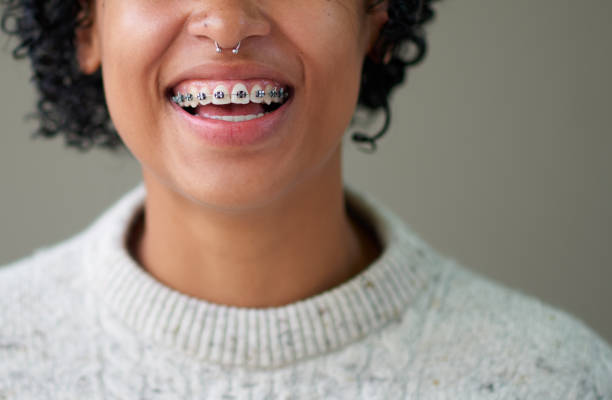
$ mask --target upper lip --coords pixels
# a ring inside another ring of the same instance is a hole
[[[182,71],[171,80],[168,89],[171,90],[183,81],[190,80],[236,80],[259,79],[266,79],[275,81],[282,85],[293,86],[290,79],[280,70],[266,65],[255,63],[229,63],[225,64],[216,62],[217,63],[210,63],[200,64]]]

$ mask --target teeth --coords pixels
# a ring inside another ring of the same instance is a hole
[[[266,113],[261,113],[257,114],[244,115],[232,116],[218,116],[214,115],[204,114],[204,118],[227,121],[228,122],[241,122],[263,117]]]
[[[237,84],[232,88],[231,102],[237,104],[248,104],[250,101],[250,97],[247,89],[245,85],[240,83]]]
[[[178,93],[178,103],[181,107],[185,107],[186,101],[186,95],[181,93]]]
[[[275,87],[272,92],[271,95],[273,104],[274,103],[280,103],[281,101],[281,96],[280,89]]]
[[[232,103],[236,104],[263,103],[269,105],[273,103],[283,103],[289,96],[287,89],[270,84],[266,84],[264,89],[261,84],[256,84],[250,88],[250,92],[246,85],[242,83],[236,83],[230,92],[226,86],[221,84],[211,91],[206,85],[201,86],[197,85],[187,87],[185,93],[179,92],[171,98],[173,102],[184,108],[190,107],[195,108],[201,105],[206,105],[211,103],[217,105],[224,105]]]
[[[190,93],[186,93],[183,98],[183,103],[185,107],[189,107],[193,99],[193,95]]]
[[[265,92],[259,84],[255,84],[251,90],[250,97],[250,101],[254,103],[262,103],[265,95]]]
[[[199,103],[197,96],[197,94],[198,94],[196,89],[192,87],[188,96],[190,96],[190,100],[187,105],[193,108],[197,107],[197,106]]]
[[[182,96],[180,92],[179,93],[171,98],[172,101],[178,105],[182,107],[182,105],[181,96]]]
[[[200,105],[206,105],[211,103],[212,101],[212,96],[210,92],[206,86],[200,88],[199,91],[197,98],[199,102]]]
[[[270,85],[266,85],[265,91],[265,95],[263,101],[265,104],[270,105],[272,102],[272,96],[274,88],[274,87]]]
[[[231,103],[231,99],[229,93],[229,92],[225,86],[221,85],[219,85],[213,90],[212,103],[218,105],[230,104]]]

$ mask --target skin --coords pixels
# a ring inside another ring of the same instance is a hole
[[[368,13],[363,0],[100,0],[93,3],[92,25],[77,32],[78,59],[83,72],[91,73],[102,67],[106,98],[112,120],[128,148],[140,162],[147,193],[144,217],[132,232],[133,256],[145,269],[163,283],[183,293],[217,303],[243,307],[266,307],[282,305],[317,294],[349,279],[369,265],[379,254],[375,236],[348,216],[344,203],[341,166],[341,141],[357,102],[363,58],[370,52],[380,30],[388,18],[384,2]],[[172,80],[188,67],[207,62],[223,65],[255,62],[272,67],[287,76],[295,91],[286,119],[269,139],[251,146],[218,147],[196,140],[193,134],[177,126],[165,94]],[[214,40],[226,49],[243,40],[239,55],[214,53]]]

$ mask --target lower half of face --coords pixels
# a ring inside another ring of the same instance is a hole
[[[300,183],[339,172],[339,153],[343,134],[353,114],[359,90],[361,67],[366,47],[363,32],[365,19],[360,0],[299,0],[295,2],[249,2],[229,2],[236,10],[225,10],[219,17],[232,18],[232,12],[247,13],[253,18],[263,18],[272,28],[264,35],[244,38],[237,56],[227,49],[218,55],[210,38],[189,36],[184,26],[198,10],[194,3],[107,0],[105,4],[100,32],[102,40],[102,65],[107,101],[113,122],[129,149],[142,164],[146,177],[199,203],[227,209],[244,209],[261,206],[279,197]],[[265,66],[266,74],[260,71],[235,79],[224,74],[224,66],[251,65]],[[204,68],[190,76],[185,71],[200,64],[210,65],[211,74]],[[252,3],[253,9],[243,10],[244,3]],[[274,77],[274,71],[282,72],[282,78]]]

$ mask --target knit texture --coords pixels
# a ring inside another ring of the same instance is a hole
[[[347,201],[351,208],[374,228],[384,247],[382,255],[359,275],[324,293],[281,307],[260,309],[228,307],[189,297],[162,285],[135,263],[125,249],[126,233],[131,222],[142,210],[145,193],[142,185],[129,193],[84,232],[67,241],[0,270],[0,399],[327,399],[612,399],[612,348],[578,319],[474,274],[451,259],[438,254],[399,219],[369,197],[347,190]]]

